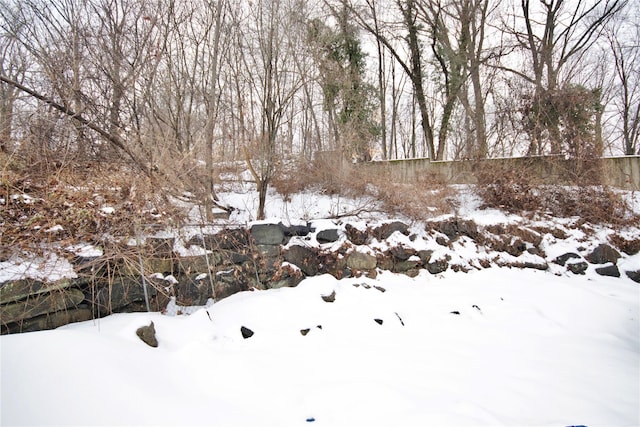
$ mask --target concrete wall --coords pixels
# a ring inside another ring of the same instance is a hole
[[[567,185],[588,184],[598,176],[592,171],[600,167],[605,184],[615,187],[630,190],[640,190],[640,156],[629,156],[599,159],[595,161],[581,163],[574,160],[567,160],[561,157],[543,156],[545,157],[529,157],[490,159],[475,161],[443,161],[431,162],[427,159],[415,159],[372,162],[361,165],[374,173],[387,173],[391,179],[397,182],[411,182],[426,174],[434,174],[439,175],[447,182],[453,184],[473,184],[477,182],[477,173],[497,171],[503,171],[526,172],[536,182],[542,184],[563,184]]]

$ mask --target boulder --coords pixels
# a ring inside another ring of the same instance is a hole
[[[151,321],[150,325],[141,327],[136,330],[137,336],[145,343],[150,346],[155,348],[158,347],[158,342],[156,337],[156,333],[153,321]]]
[[[250,289],[249,288],[248,281],[243,279],[242,269],[238,266],[224,271],[218,272],[215,277],[214,286],[214,295],[216,300],[220,300],[236,293]]]
[[[100,281],[99,285],[97,286],[98,290],[95,294],[94,304],[97,310],[99,316],[108,315],[116,311],[137,301],[144,301],[144,288],[142,282],[134,278],[120,277],[111,281],[105,280]],[[154,287],[148,284],[147,289],[149,297],[155,296],[157,292]]]
[[[326,229],[318,232],[316,236],[316,240],[321,244],[326,243],[331,243],[335,242],[339,240],[339,234],[337,229]]]
[[[415,250],[414,250],[410,248],[406,248],[403,246],[394,246],[396,247],[392,247],[389,251],[394,258],[399,261],[404,261],[408,260],[411,256],[415,255]]]
[[[3,325],[2,333],[19,333],[36,331],[54,329],[67,324],[77,322],[90,320],[94,317],[91,308],[83,307],[85,308],[67,309],[51,313],[44,314],[33,318],[23,320],[6,326]]]
[[[226,229],[214,235],[204,235],[204,239],[205,249],[212,250],[216,250],[220,249],[225,250],[238,251],[246,248],[250,246],[251,240],[248,231],[242,228],[235,229]]]
[[[358,270],[362,271],[375,269],[377,265],[377,260],[375,256],[368,254],[356,251],[349,253],[347,259],[347,266],[353,270]]]
[[[640,270],[635,270],[637,271],[627,271],[626,274],[631,280],[637,283],[640,283]]]
[[[588,265],[585,261],[581,261],[579,262],[574,262],[568,263],[566,264],[567,270],[572,272],[574,274],[580,275],[584,275],[587,269],[588,269]]]
[[[417,255],[420,259],[423,264],[424,265],[425,265],[429,262],[434,251],[432,250],[418,250]]]
[[[438,274],[443,272],[447,270],[449,265],[448,266],[448,262],[446,259],[442,259],[427,263],[426,267],[430,274]]]
[[[615,264],[611,264],[603,267],[596,268],[595,270],[599,275],[603,276],[616,277],[620,277],[620,272],[618,268]]]
[[[76,308],[85,298],[83,293],[77,289],[62,289],[47,293],[41,293],[30,296],[23,300],[6,304],[0,306],[0,318],[3,324],[7,324],[17,322],[38,316],[71,308]]]
[[[346,234],[349,241],[356,245],[363,245],[367,244],[369,240],[369,236],[367,231],[362,231],[356,228],[349,224],[346,224],[345,229]]]
[[[282,228],[279,224],[257,224],[252,226],[250,231],[251,235],[255,241],[259,245],[279,245],[283,243],[285,235]]]
[[[281,255],[280,254],[280,245],[259,244],[255,247],[257,248],[258,252],[262,257],[269,258],[276,258]],[[248,256],[246,259],[249,260]]]
[[[602,264],[611,263],[615,264],[621,255],[616,249],[611,246],[607,244],[600,244],[589,254],[585,258],[592,264]]]
[[[393,233],[398,232],[404,235],[408,235],[410,233],[408,232],[409,226],[399,221],[393,221],[395,222],[386,223],[374,229],[373,233],[374,237],[380,241],[388,239]]]
[[[212,288],[209,277],[208,275],[197,274],[193,274],[186,277],[181,277],[176,286],[176,299],[178,304],[184,306],[196,306],[206,304],[207,300],[212,297]]]
[[[559,265],[564,266],[568,260],[573,259],[581,259],[581,255],[571,252],[558,256],[552,262]]]
[[[281,221],[279,224],[283,232],[285,237],[302,236],[306,236],[313,231],[312,227],[308,223],[305,225],[295,225],[285,226]]]
[[[319,268],[319,262],[317,254],[309,248],[298,245],[293,245],[284,253],[284,259],[294,265],[301,269],[304,274],[308,276],[314,276],[318,274]]]
[[[17,301],[43,293],[47,293],[75,286],[76,282],[77,281],[63,280],[53,283],[45,283],[37,280],[29,279],[25,279],[21,280],[0,283],[0,303],[4,304]]]

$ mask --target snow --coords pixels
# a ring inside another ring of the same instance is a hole
[[[468,273],[448,271],[434,276],[423,270],[416,278],[380,271],[375,279],[362,277],[337,280],[329,275],[307,278],[295,288],[243,292],[203,307],[179,307],[174,299],[163,313],[118,314],[53,330],[1,336],[0,425],[88,425],[351,426],[640,426],[640,287],[624,275],[620,278],[598,276],[591,264],[584,276],[574,275],[550,262],[548,271],[495,267],[480,270],[480,260],[497,257],[463,236],[448,247],[439,245],[420,222],[410,224],[414,240],[401,234],[354,249],[375,254],[396,246],[433,250],[432,260],[450,257],[450,263],[475,267]],[[309,221],[316,232],[334,228],[343,231],[345,221],[362,230],[389,220],[376,213],[374,200],[305,193],[290,195],[290,202],[272,192],[267,200],[267,221],[300,224]],[[582,255],[607,239],[614,229],[597,226],[590,233],[570,227],[575,219],[547,218],[528,219],[496,210],[481,210],[479,201],[467,187],[460,187],[456,216],[474,220],[480,227],[498,224],[562,229],[569,237],[561,240],[545,233],[541,246],[548,260],[579,248]],[[25,253],[0,263],[0,282],[25,277],[55,280],[75,274],[67,260],[52,253],[43,259]],[[253,222],[258,197],[247,185],[247,190],[218,194],[224,202],[237,208],[230,221],[247,225]],[[136,336],[136,329],[154,322],[160,347],[150,348]],[[541,263],[545,259],[526,252],[518,258],[501,252],[496,261]],[[342,231],[338,242],[320,245],[313,239],[292,238],[290,243],[336,249],[346,241]],[[621,271],[640,270],[640,255],[623,255],[618,264]],[[87,244],[66,248],[79,256],[100,255],[102,250]],[[182,236],[173,248],[184,255],[196,255]],[[638,238],[638,228],[614,230],[620,235]],[[156,237],[180,236],[178,231],[157,231]],[[244,340],[239,328],[249,327],[255,335]],[[334,292],[336,301],[329,303],[320,298]],[[344,220],[328,219],[333,215],[348,215]]]
[[[559,277],[536,271],[494,268],[466,274],[450,273],[435,277],[425,273],[413,278],[381,272],[376,279],[335,279],[327,275],[306,279],[298,287],[239,293],[188,316],[165,316],[158,313],[119,314],[50,331],[2,336],[2,425],[168,425],[289,426],[303,425],[312,417],[316,425],[337,426],[368,425],[487,425],[639,425],[640,331],[639,290],[632,282],[609,278]],[[160,346],[156,349],[144,345],[134,331],[153,320]],[[245,341],[240,334],[241,325],[250,328],[256,334]],[[335,303],[325,303],[320,297],[336,291]],[[305,337],[299,330],[311,329]]]
[[[30,278],[33,279],[54,282],[59,280],[76,278],[77,276],[71,263],[66,259],[52,252],[45,257],[42,257],[27,253],[22,256],[12,256],[6,261],[0,262],[0,283],[8,281],[12,281]]]

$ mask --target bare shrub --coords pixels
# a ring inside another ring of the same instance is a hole
[[[534,181],[530,172],[525,168],[512,168],[504,167],[485,168],[476,171],[477,184],[476,190],[482,199],[484,208],[499,208],[513,213],[534,212],[542,212],[561,217],[579,217],[583,221],[591,223],[601,223],[624,224],[633,220],[631,210],[621,196],[606,186],[590,185],[571,186],[547,185]]]

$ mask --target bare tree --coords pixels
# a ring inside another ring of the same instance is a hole
[[[561,152],[559,130],[557,118],[549,114],[549,108],[545,107],[552,98],[561,99],[553,93],[561,88],[561,80],[563,71],[588,50],[596,42],[605,24],[614,16],[621,11],[626,2],[625,0],[579,0],[572,2],[564,0],[539,0],[532,4],[532,0],[521,0],[521,15],[516,21],[521,22],[524,28],[513,27],[511,31],[518,45],[529,59],[532,70],[517,70],[511,67],[501,67],[516,74],[534,87],[528,98],[528,125],[531,137],[530,154],[543,154],[545,145],[544,138],[549,139],[552,154]],[[562,82],[565,86],[570,82]]]
[[[640,23],[636,21],[630,28],[625,26],[614,28],[608,33],[609,44],[614,61],[615,76],[619,87],[619,94],[614,101],[621,117],[623,149],[625,155],[631,155],[640,154]]]

